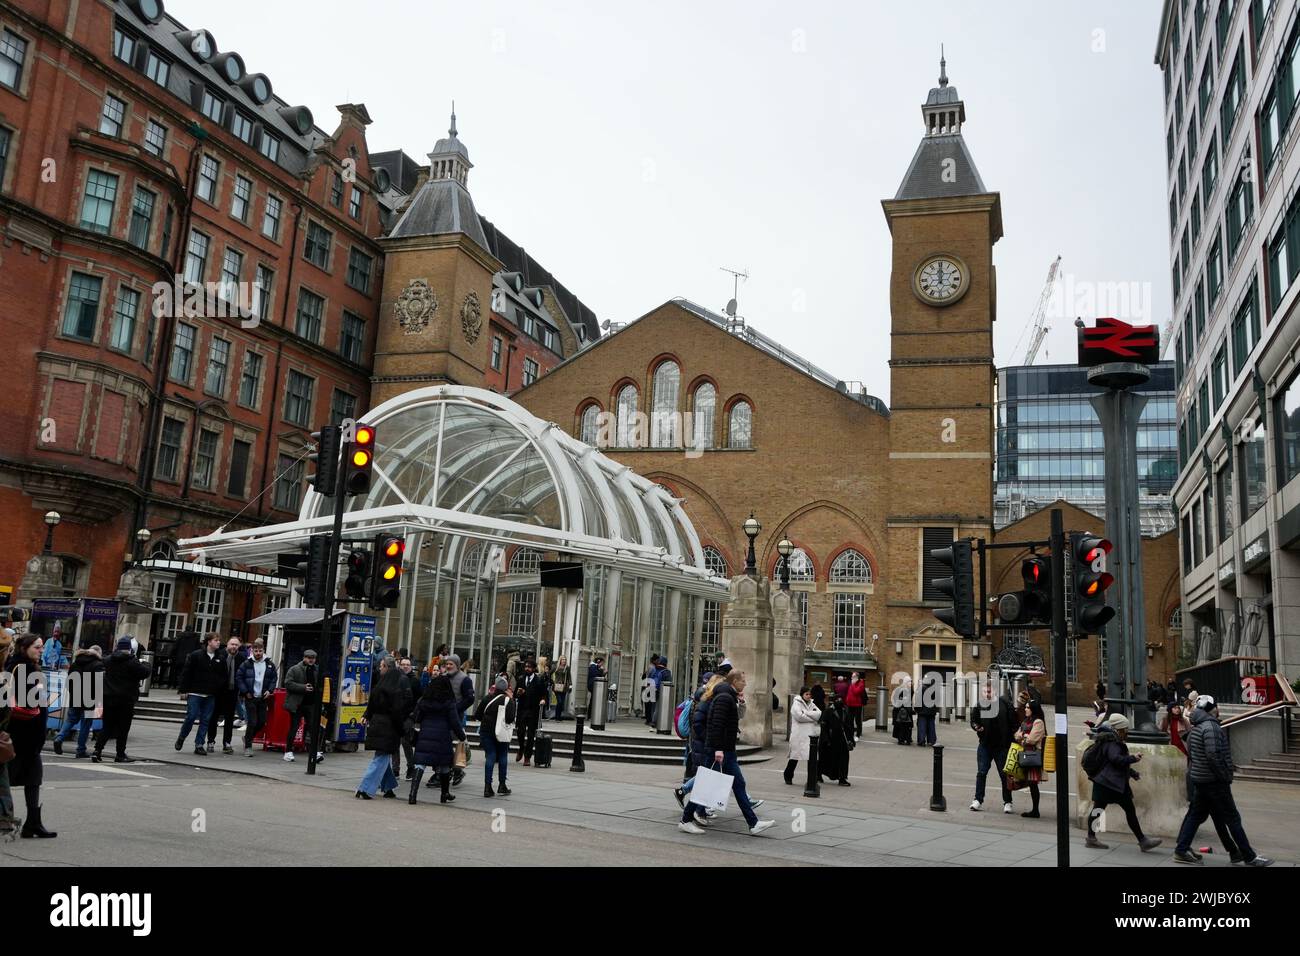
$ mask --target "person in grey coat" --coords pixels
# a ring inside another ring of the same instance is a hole
[[[294,761],[294,741],[299,725],[304,725],[304,740],[306,748],[311,746],[310,731],[310,708],[318,692],[317,661],[317,652],[309,648],[303,652],[303,660],[288,669],[285,676],[286,695],[284,701],[284,708],[289,716],[289,723],[285,744],[284,760],[290,762]]]
[[[1201,856],[1190,848],[1199,826],[1209,817],[1224,825],[1236,844],[1244,865],[1262,867],[1270,865],[1273,861],[1256,853],[1250,845],[1241,823],[1241,817],[1231,793],[1233,766],[1228,736],[1220,724],[1218,707],[1212,695],[1201,694],[1196,697],[1190,716],[1192,726],[1187,738],[1190,777],[1194,785],[1193,798],[1181,826],[1174,854],[1175,862],[1198,865],[1203,863]]]

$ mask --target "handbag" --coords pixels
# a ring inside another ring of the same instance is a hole
[[[0,765],[4,765],[13,759],[16,754],[15,748],[11,736],[6,732],[0,730]]]
[[[1043,769],[1043,750],[1022,750],[1018,755],[1018,762],[1019,766],[1022,770]]]
[[[456,740],[454,744],[453,767],[457,769],[463,769],[467,767],[468,763],[468,744],[466,740]]]
[[[514,730],[514,723],[506,720],[506,712],[509,702],[507,698],[502,696],[498,698],[500,702],[497,707],[494,734],[499,743],[509,744],[513,738]]]
[[[726,808],[732,791],[734,777],[707,766],[702,766],[697,769],[689,796],[690,802],[702,806],[706,809],[721,811]]]
[[[1007,757],[1003,766],[1003,773],[1016,779],[1023,779],[1025,775],[1024,771],[1019,763],[1019,759],[1024,750],[1023,746],[1019,743],[1012,743],[1008,751]]]

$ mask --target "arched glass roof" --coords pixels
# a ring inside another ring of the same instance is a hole
[[[372,484],[368,494],[348,499],[343,524],[344,539],[358,544],[380,531],[444,534],[456,554],[473,540],[526,546],[616,568],[689,592],[716,598],[725,585],[708,571],[698,536],[680,504],[670,493],[493,391],[443,384],[407,392],[376,407],[360,420],[376,429],[376,450]],[[306,494],[297,521],[249,530],[218,533],[181,542],[182,551],[208,559],[274,568],[275,554],[296,548],[306,536],[331,530],[334,502],[312,490]]]

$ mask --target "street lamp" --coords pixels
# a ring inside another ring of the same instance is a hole
[[[153,534],[147,529],[141,528],[134,534],[137,542],[135,561],[142,560],[143,549]]]
[[[756,561],[754,547],[754,542],[762,528],[761,524],[755,517],[753,511],[743,524],[743,530],[748,538],[748,549],[746,559],[745,573],[750,576],[756,576]]]
[[[54,528],[61,522],[61,515],[56,511],[51,510],[44,515],[44,521],[47,525],[47,534],[44,546],[43,554],[48,555],[52,554],[53,536]]]
[[[781,563],[780,580],[780,590],[785,591],[789,591],[789,558],[794,548],[793,543],[785,536],[777,543],[777,549],[782,559]]]

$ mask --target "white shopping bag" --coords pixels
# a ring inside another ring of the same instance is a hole
[[[700,767],[696,772],[693,785],[688,798],[690,802],[702,806],[706,809],[721,811],[726,809],[732,790],[734,777],[708,767]]]

